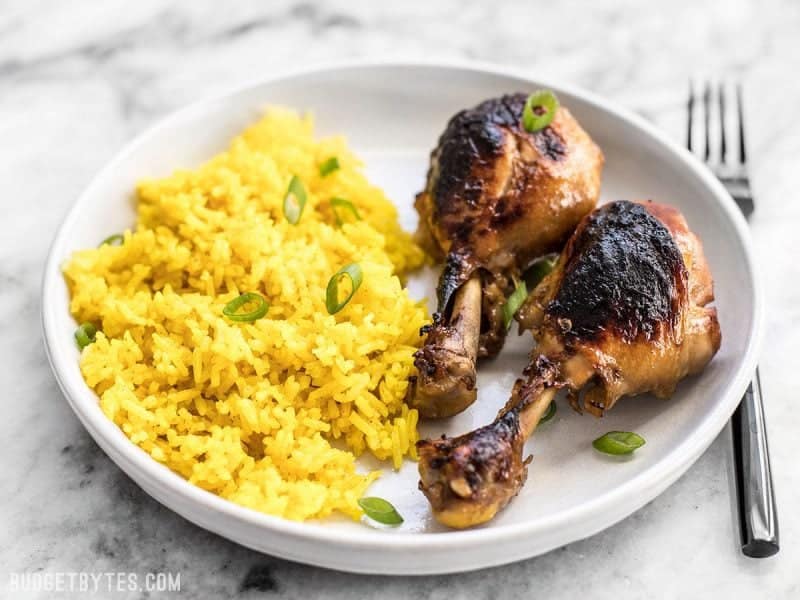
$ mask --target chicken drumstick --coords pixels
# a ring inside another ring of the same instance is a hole
[[[536,288],[521,309],[518,318],[522,328],[531,328],[537,344],[522,378],[517,380],[510,399],[493,423],[459,437],[418,441],[420,488],[429,500],[436,518],[448,526],[462,528],[488,521],[518,493],[525,480],[527,461],[523,460],[523,443],[531,435],[558,388],[567,388],[572,406],[600,416],[622,396],[650,392],[659,397],[668,398],[681,378],[701,371],[719,349],[721,338],[715,308],[705,306],[713,300],[713,283],[699,239],[691,231],[680,212],[666,205],[620,201],[601,206],[584,219],[568,242],[554,270]]]
[[[416,355],[417,377],[411,381],[409,400],[426,417],[444,417],[458,413],[475,401],[475,359],[497,355],[507,335],[501,312],[514,280],[533,259],[560,248],[582,217],[594,208],[598,199],[603,158],[601,151],[565,108],[558,108],[550,125],[531,134],[521,123],[526,95],[515,94],[485,101],[472,109],[459,112],[451,119],[432,154],[426,187],[414,202],[421,219],[417,236],[433,255],[446,260],[438,288],[438,311],[431,326],[425,327],[426,342]]]

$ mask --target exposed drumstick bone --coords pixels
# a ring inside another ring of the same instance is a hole
[[[415,354],[415,365],[418,370],[418,376],[412,383],[409,394],[409,403],[425,417],[438,418],[451,416],[460,412],[473,403],[477,397],[476,382],[476,363],[478,352],[481,318],[481,276],[476,272],[455,292],[452,311],[449,318],[441,317],[427,329],[427,337],[423,347]]]

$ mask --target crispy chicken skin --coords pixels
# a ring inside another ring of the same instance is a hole
[[[670,397],[680,379],[703,369],[719,348],[721,336],[715,308],[705,306],[713,300],[713,282],[700,241],[690,230],[682,214],[672,207],[651,202],[637,203],[619,201],[604,206],[585,219],[568,244],[555,269],[538,287],[518,313],[521,329],[532,329],[537,343],[534,355],[570,357],[564,381],[572,391],[570,399],[574,407],[600,416],[622,396],[649,392],[660,398]],[[580,402],[576,392],[587,383],[591,384]]]
[[[537,287],[520,310],[518,318],[523,328],[531,329],[537,344],[522,378],[517,381],[510,399],[493,423],[460,437],[418,442],[421,489],[430,502],[436,519],[449,526],[460,528],[487,522],[518,493],[527,475],[522,449],[558,388],[567,388],[572,406],[600,416],[622,396],[650,392],[659,397],[668,398],[681,378],[701,371],[720,347],[721,336],[715,308],[705,306],[713,300],[713,283],[699,239],[691,232],[679,210],[661,204],[617,201],[597,209],[582,221],[563,251],[554,270]]]
[[[474,108],[460,112],[451,119],[431,157],[426,187],[415,199],[420,221],[417,237],[433,256],[445,261],[438,288],[438,311],[431,326],[425,329],[427,340],[415,357],[419,375],[410,387],[410,401],[426,417],[443,417],[458,413],[475,401],[475,362],[478,357],[493,357],[501,349],[507,332],[502,319],[502,306],[524,268],[536,257],[560,249],[581,218],[595,207],[599,194],[603,155],[565,107],[559,108],[549,126],[533,134],[525,130],[520,122],[527,95],[515,94],[485,101]]]

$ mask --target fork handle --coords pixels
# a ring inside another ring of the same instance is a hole
[[[779,549],[779,533],[776,504],[772,479],[759,373],[757,368],[755,375],[732,418],[733,445],[734,449],[736,489],[739,511],[741,542],[742,552],[747,556],[755,558],[764,558],[776,554]]]

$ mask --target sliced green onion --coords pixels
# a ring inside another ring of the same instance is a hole
[[[239,322],[253,322],[265,316],[269,309],[269,304],[265,298],[256,293],[249,292],[241,295],[228,303],[223,309],[223,314],[231,320]],[[238,311],[246,305],[253,303],[258,303],[255,309],[242,313]]]
[[[592,443],[593,447],[599,451],[607,454],[616,455],[625,455],[629,454],[646,443],[644,438],[633,432],[611,431],[596,439]]]
[[[335,197],[331,199],[330,203],[334,213],[337,225],[341,227],[346,222],[343,218],[343,211],[349,211],[355,220],[361,220],[361,218],[356,207],[349,201],[343,198]]]
[[[550,90],[540,90],[531,94],[528,98],[524,106],[522,117],[523,126],[527,131],[532,133],[545,128],[551,123],[559,106],[559,103],[555,95]]]
[[[337,157],[333,156],[324,161],[319,167],[319,174],[323,178],[339,169],[340,165]]]
[[[342,268],[329,280],[326,291],[326,307],[328,312],[332,315],[340,311],[350,300],[362,283],[363,275],[361,268],[358,263],[352,263]],[[342,277],[346,277],[350,279],[351,285],[351,289],[348,295],[340,303],[339,298],[339,282]]]
[[[101,247],[105,245],[120,246],[124,243],[124,236],[121,234],[114,234],[105,239],[100,243],[98,247]]]
[[[295,175],[291,179],[284,199],[283,208],[284,215],[288,222],[294,225],[298,223],[300,219],[307,200],[307,196],[305,188],[299,178]]]
[[[509,297],[503,307],[503,319],[506,329],[509,329],[514,316],[524,302],[528,295],[527,287],[525,282],[521,281]]]
[[[553,270],[558,258],[557,254],[552,256],[541,258],[535,262],[525,271],[524,276],[525,281],[531,289],[535,288],[544,278],[548,274]]]
[[[365,497],[358,500],[359,505],[367,516],[373,520],[385,525],[389,525],[393,526],[400,525],[404,520],[391,503],[379,497]]]
[[[540,418],[539,423],[540,425],[552,419],[556,413],[557,409],[557,404],[553,400],[548,407],[544,415]]]
[[[82,350],[87,346],[95,342],[97,330],[95,326],[89,322],[85,322],[76,329],[74,334],[78,347]]]

